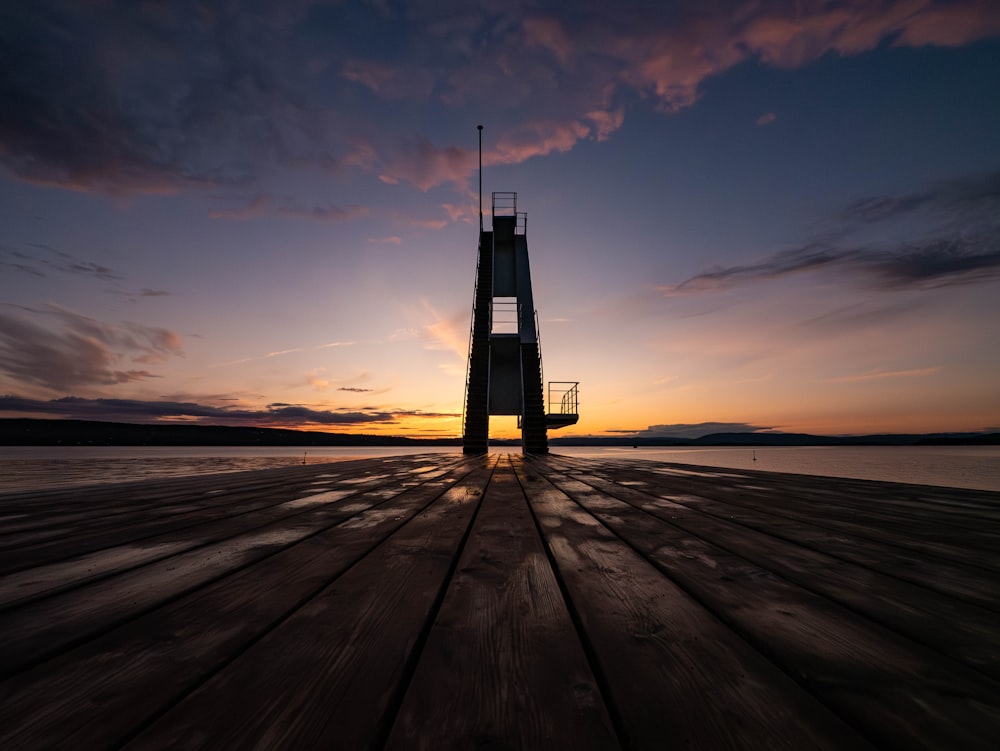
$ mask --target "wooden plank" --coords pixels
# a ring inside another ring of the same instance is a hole
[[[623,486],[578,471],[572,479],[585,482],[602,493],[627,502],[683,530],[693,539],[700,538],[784,577],[811,591],[840,603],[893,630],[995,678],[1000,678],[1000,634],[995,613],[947,595],[831,557],[808,546],[808,534],[788,531],[786,540],[771,536],[767,527],[757,529],[740,525],[738,514],[708,513],[706,502],[690,506],[675,504],[658,496],[654,488],[644,485],[645,493],[634,486]],[[992,577],[967,580],[969,589],[992,590],[997,586]],[[869,556],[877,559],[878,551],[870,549]],[[557,480],[557,484],[565,490],[568,486]]]
[[[135,568],[17,607],[0,612],[0,632],[5,636],[0,642],[0,678],[10,675],[38,661],[92,637],[169,600],[237,570],[347,519],[405,490],[409,485],[401,483],[354,497],[350,503],[333,503],[311,508],[293,517],[275,522]],[[413,481],[412,475],[403,473],[403,482]]]
[[[729,551],[736,547],[745,550],[761,549],[767,541],[735,526],[721,531],[722,522],[715,522],[714,532],[728,543],[729,550],[690,534],[682,525],[648,514],[576,478],[545,472],[547,479],[591,513],[738,633],[878,746],[915,749],[992,748],[1000,734],[1000,690],[995,683],[925,647],[912,642],[827,599],[818,596]],[[769,549],[770,563],[782,558],[785,550]],[[994,663],[1000,643],[995,634],[991,646]]]
[[[378,505],[341,524],[309,538],[224,579],[216,581],[15,677],[0,684],[0,748],[114,748],[149,724],[275,628],[432,503],[459,504],[478,493],[489,474],[473,468],[483,463],[475,460],[462,470],[411,488],[389,503]]]
[[[178,499],[188,502],[200,493],[210,501],[214,492],[229,492],[233,485],[248,491],[259,483],[270,485],[285,483],[293,484],[303,480],[310,482],[317,477],[353,476],[373,469],[370,460],[302,465],[293,465],[275,468],[183,476],[173,476],[116,483],[82,485],[0,493],[0,513],[16,513],[18,517],[30,523],[38,521],[51,523],[65,514],[80,514],[88,510],[94,510],[101,516],[130,512],[143,507],[163,507]],[[420,458],[427,458],[446,455],[425,455]]]
[[[616,478],[620,486],[644,490],[663,500],[667,507],[677,504],[695,511],[747,526],[796,545],[805,546],[838,559],[828,562],[835,567],[846,561],[886,574],[993,611],[1000,611],[1000,591],[995,584],[995,577],[982,568],[918,554],[896,546],[879,543],[875,534],[865,537],[859,537],[823,527],[824,519],[818,514],[806,519],[790,517],[780,512],[789,491],[777,483],[772,490],[772,501],[753,506],[737,501],[719,501],[714,487],[708,484],[679,486],[672,478],[654,475],[640,469],[635,473],[585,473],[591,477],[611,482]],[[563,464],[560,457],[558,467],[574,472],[581,471],[578,464]],[[883,484],[883,495],[891,494],[894,484]],[[943,507],[939,513],[946,517],[950,512]]]
[[[881,544],[870,538],[859,538],[812,524],[729,503],[674,496],[668,493],[663,498],[667,503],[676,504],[761,531],[772,537],[821,552],[832,558],[831,563],[847,562],[933,590],[944,596],[960,600],[995,612],[1000,612],[1000,589],[995,584],[996,576],[987,570],[920,555],[894,546]]]
[[[478,508],[486,477],[477,485],[450,492],[414,518],[306,604],[139,733],[125,747],[130,749],[223,748],[329,748],[360,749],[379,745],[389,728],[403,678],[415,662],[417,645],[426,635]]]
[[[95,511],[90,523],[64,524],[60,522],[20,536],[9,537],[0,553],[0,573],[15,571],[55,560],[84,554],[105,547],[130,543],[172,531],[187,529],[201,524],[210,519],[221,519],[287,500],[317,482],[328,482],[321,476],[327,473],[313,469],[293,483],[282,474],[262,471],[243,478],[233,475],[215,488],[236,488],[236,492],[215,494],[204,490],[174,499],[178,502],[162,506],[141,503],[132,513],[107,516]],[[357,477],[337,478],[334,483],[366,481],[366,487],[374,487],[382,483],[410,478],[415,465],[412,459],[404,459],[386,468],[389,474],[379,465],[360,470],[369,474],[366,480]]]
[[[627,735],[622,744],[632,748],[662,748],[665,743],[698,748],[868,748],[866,741],[836,717],[590,515],[544,479],[533,465],[514,464],[557,568],[610,693],[610,703]]]
[[[1000,517],[965,519],[958,525],[949,524],[948,520],[962,515],[936,511],[930,503],[920,504],[920,512],[890,513],[881,511],[890,497],[908,494],[915,486],[838,478],[824,478],[772,473],[757,473],[753,478],[741,479],[735,473],[705,467],[701,473],[683,476],[671,475],[670,485],[679,493],[688,493],[770,512],[808,523],[817,523],[832,530],[916,553],[922,557],[958,563],[976,568],[985,566],[994,571],[1000,571],[1000,536],[996,533]],[[645,465],[637,465],[634,469],[626,470],[633,481],[643,476],[663,479],[663,472],[671,473],[670,468],[647,469]],[[1000,501],[1000,494],[969,490],[978,497],[993,497],[995,502]],[[923,486],[924,493],[937,492],[936,488]],[[607,479],[615,479],[611,469]],[[866,499],[852,501],[860,496]]]
[[[996,537],[995,524],[1000,518],[996,492],[835,477],[821,477],[797,474],[691,466],[665,462],[647,461],[630,462],[602,460],[583,460],[572,457],[551,455],[557,459],[570,465],[608,473],[623,472],[634,477],[638,474],[655,475],[660,482],[665,478],[678,485],[704,486],[710,484],[736,496],[758,497],[766,503],[773,503],[772,491],[780,488],[782,492],[780,507],[821,514],[828,503],[831,510],[850,510],[865,518],[879,519],[879,523],[912,523],[923,528],[926,521],[943,520],[948,527],[970,532],[987,544]],[[989,528],[982,529],[985,521]]]
[[[388,749],[500,748],[533,749],[560,747],[579,750],[618,748],[611,722],[523,495],[508,461],[503,459],[488,489],[474,526],[399,711],[388,742]]]
[[[591,472],[602,471],[648,472],[681,480],[703,478],[724,478],[733,486],[745,483],[761,483],[768,486],[778,485],[789,490],[788,501],[793,503],[814,493],[823,493],[829,490],[831,481],[845,483],[850,490],[847,495],[835,497],[837,504],[854,505],[863,512],[873,500],[885,505],[888,501],[884,496],[885,486],[892,486],[894,490],[888,504],[909,513],[922,510],[937,513],[945,509],[949,517],[964,518],[974,522],[1000,520],[1000,511],[996,504],[996,491],[837,477],[765,471],[754,469],[737,469],[640,459],[583,458],[551,453],[549,457],[567,462]]]
[[[9,572],[80,555],[116,545],[132,544],[174,531],[181,532],[198,527],[211,520],[222,520],[280,504],[320,489],[353,488],[358,489],[378,487],[383,484],[411,479],[412,475],[407,462],[387,474],[374,472],[360,478],[354,474],[325,480],[326,473],[314,471],[291,483],[281,476],[260,477],[255,472],[244,478],[234,478],[212,490],[193,491],[185,498],[177,496],[163,509],[141,505],[134,512],[74,525],[59,524],[27,534],[27,539],[9,540],[6,550],[0,553],[0,571]],[[150,489],[155,490],[159,484],[151,481]]]
[[[64,560],[7,574],[0,581],[0,610],[120,572],[240,535],[284,520],[289,521],[295,517],[332,503],[340,503],[342,508],[350,508],[353,498],[364,493],[367,500],[391,497],[401,491],[399,484],[380,477],[369,482],[359,483],[355,480],[343,483],[322,481],[323,488],[311,487],[296,492],[294,487],[281,486],[269,488],[267,505],[262,507],[252,503],[250,509],[218,518],[214,514],[203,519],[193,535],[190,527],[143,539],[139,542],[107,547]],[[421,482],[446,473],[443,469],[418,475]],[[411,478],[410,472],[404,471],[392,477]]]

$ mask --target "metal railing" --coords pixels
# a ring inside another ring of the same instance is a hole
[[[519,334],[519,326],[521,305],[516,299],[510,301],[493,299],[490,304],[490,334]]]
[[[526,235],[527,212],[517,212],[517,192],[492,192],[492,217],[515,217],[515,235]]]
[[[517,192],[492,192],[492,214],[494,217],[499,216],[516,216]]]
[[[547,412],[550,414],[560,414],[575,415],[579,414],[578,408],[579,404],[578,386],[579,382],[549,382],[548,387],[548,408]],[[559,407],[558,411],[553,409],[553,404],[558,401]]]

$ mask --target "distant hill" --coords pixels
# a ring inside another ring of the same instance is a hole
[[[300,431],[283,429],[227,426],[162,424],[140,424],[68,420],[0,419],[0,445],[71,446],[95,445],[106,446],[359,446],[460,445],[461,439],[414,439],[402,437]]]
[[[315,432],[270,428],[177,424],[141,424],[70,420],[51,420],[18,418],[0,419],[0,445],[49,446],[65,445],[134,446],[460,446],[461,438],[420,439],[392,436]],[[632,446],[655,447],[711,446],[816,446],[875,445],[1000,445],[1000,433],[973,433],[897,434],[837,437],[792,433],[766,432],[762,433],[717,433],[698,438],[605,436],[562,437],[550,434],[550,446]],[[518,440],[490,440],[491,445],[520,445]]]
[[[899,445],[903,446],[922,445],[1000,445],[1000,433],[978,433],[892,434],[882,434],[859,436],[820,436],[796,433],[763,432],[759,433],[716,433],[693,439],[666,436],[638,437],[601,436],[566,438],[550,436],[549,444],[553,446],[565,445],[666,447],[701,446],[849,446]]]

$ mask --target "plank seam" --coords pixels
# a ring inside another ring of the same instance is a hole
[[[397,719],[426,645],[458,566],[463,552],[475,526],[486,495],[500,461],[498,454],[465,531],[453,555],[446,574],[429,610],[428,615],[417,636],[412,649],[405,662],[396,688],[388,700],[385,710],[377,722],[370,748],[384,749]]]
[[[536,530],[541,540],[549,563],[584,653],[585,657],[594,677],[620,746],[624,749],[632,747],[626,727],[615,701],[609,682],[594,648],[588,637],[581,617],[570,595],[562,574],[537,516],[523,485],[521,474],[524,470],[523,465],[519,473],[517,466],[513,467],[515,477],[521,490]]]
[[[691,531],[608,491],[600,489],[580,476],[573,478],[596,491],[628,505],[642,514],[720,549],[801,589],[865,620],[893,634],[904,642],[929,652],[951,664],[951,668],[959,672],[971,670],[1000,689],[996,676],[976,665],[965,661],[943,651],[940,647],[902,631],[897,627],[847,602],[829,595],[808,584],[771,569],[748,558],[743,554],[722,543]],[[571,491],[564,490],[548,477],[545,477],[551,484],[565,494],[641,556],[647,560],[691,596],[695,595],[674,579],[658,564],[629,543],[609,526],[602,521],[598,515],[588,509],[575,498]],[[692,510],[765,535],[770,534],[719,515],[688,507]],[[911,586],[920,586],[914,583],[838,557],[847,563],[905,583]],[[923,587],[928,591],[960,600],[965,606],[982,610],[991,610],[976,603],[970,603],[930,587]],[[820,555],[831,555],[824,552],[777,535],[772,536]],[[735,628],[748,643],[754,643]],[[635,491],[651,497],[656,497],[642,491]],[[732,627],[723,617],[716,616]],[[715,612],[702,603],[711,612]]]
[[[694,592],[671,575],[669,571],[634,545],[603,520],[599,514],[592,511],[579,501],[571,491],[562,488],[547,475],[542,474],[546,481],[599,523],[626,546],[651,565],[714,618],[729,629],[751,649],[797,685],[820,705],[873,745],[878,745],[877,740],[871,737],[866,729],[855,724],[852,718],[841,713],[836,707],[832,706],[806,682],[799,679],[795,673],[787,669],[773,650],[744,629],[738,620],[729,618],[722,612],[704,601]],[[960,674],[967,671],[975,672],[979,680],[985,679],[991,685],[998,686],[994,678],[969,665],[941,652],[932,646],[901,633],[870,616],[786,577],[771,570],[772,574],[873,623],[878,628],[883,628],[920,649],[924,649],[951,664],[950,667]],[[663,524],[671,526],[756,566],[752,561],[720,544],[677,526],[631,503],[593,485],[577,475],[573,479],[625,504]]]
[[[187,687],[177,692],[173,699],[166,701],[159,709],[152,713],[110,747],[117,749],[122,748],[158,721],[171,710],[229,666],[294,615],[298,611],[335,583],[375,549],[384,543],[410,521],[443,497],[451,488],[460,483],[475,471],[474,467],[458,477],[448,486],[421,506],[410,517],[391,530],[383,537],[359,554],[345,566],[331,579],[320,585],[300,599],[297,603],[290,607],[239,649],[209,671],[190,683]],[[317,533],[319,534],[338,525],[332,525]]]
[[[629,549],[654,568],[720,624],[733,632],[736,637],[745,643],[748,649],[758,655],[796,685],[833,716],[874,746],[875,742],[866,733],[834,708],[830,706],[808,686],[804,684],[785,669],[781,663],[776,662],[768,650],[762,650],[755,640],[748,638],[746,633],[718,613],[651,559],[606,523],[597,515],[578,501],[572,493],[559,487],[547,474],[539,473],[550,485],[569,499]]]
[[[180,555],[188,554],[203,548],[221,543],[264,528],[316,512],[320,508],[332,505],[328,503],[317,507],[306,507],[248,527],[237,532],[212,538],[190,547],[172,551],[129,565],[85,578],[16,600],[0,603],[0,612],[12,611],[22,606],[65,593]],[[54,564],[67,563],[84,556],[102,552],[182,532],[193,527],[202,527],[208,524],[222,523],[240,519],[254,513],[265,513],[288,503],[293,499],[286,499],[277,502],[210,520],[186,525],[173,529],[103,547],[61,558],[55,558],[46,563],[3,572],[4,576],[22,573]],[[395,480],[391,480],[366,488],[361,488],[337,500],[336,503],[355,500],[357,496],[392,485]],[[375,506],[381,505],[396,496],[392,496],[377,502]],[[261,491],[262,495],[273,493],[275,489]],[[445,474],[457,468],[453,466],[445,470]],[[340,521],[352,518],[354,514]]]
[[[368,509],[363,510],[337,520],[292,542],[277,547],[259,558],[246,562],[206,580],[194,587],[182,590],[152,605],[145,607],[112,621],[99,629],[69,640],[55,648],[41,653],[38,657],[25,664],[0,674],[0,681],[4,681],[30,670],[89,641],[99,638],[129,622],[142,617],[158,609],[169,605],[194,592],[260,563],[294,546],[326,532],[373,508],[379,507],[413,488],[406,488],[394,496],[381,500]],[[455,480],[451,485],[457,484],[475,470],[471,469]],[[421,507],[421,511],[440,497],[440,493]],[[113,576],[125,572],[116,572]],[[427,482],[422,480],[421,485]]]
[[[177,527],[153,532],[122,540],[115,545],[94,548],[56,558],[46,561],[45,565],[62,561],[67,561],[80,556],[125,545],[146,541],[156,537],[177,532],[204,525],[204,520],[187,523],[186,517],[204,512],[206,509],[198,509],[178,514],[173,518],[182,523]],[[227,514],[211,521],[223,521],[229,519],[235,519],[248,514],[276,507],[287,501],[282,501],[274,504],[266,504],[259,507]],[[64,538],[63,534],[57,534],[35,541],[28,549],[46,545]],[[269,484],[267,487],[261,488],[247,500],[258,500],[274,490]],[[19,568],[15,567],[4,571],[4,575],[22,572],[38,567],[37,563]],[[208,508],[217,509],[225,509],[229,504],[213,504]],[[6,552],[18,546],[14,545],[2,545],[2,550]],[[126,516],[130,512],[126,511],[119,514],[110,515],[115,517]],[[455,461],[446,471],[453,469],[459,464]],[[174,519],[168,518],[164,521],[168,523]],[[305,509],[302,513],[307,513],[310,509]],[[380,484],[373,487],[381,487]]]
[[[724,521],[814,552],[904,583],[910,586],[917,586],[946,597],[960,601],[964,604],[993,612],[1000,612],[995,608],[983,602],[975,601],[956,593],[943,590],[924,581],[918,581],[810,545],[806,545],[796,539],[725,516],[724,513],[705,510],[673,497],[657,495],[639,490],[635,490],[654,499],[668,500],[684,507],[690,511]],[[904,551],[909,554],[932,558],[952,567],[967,570],[971,575],[980,574],[996,575],[995,569],[957,562],[942,556],[928,556],[926,552],[913,549],[852,533],[841,533],[845,536],[857,538],[862,541],[871,542]],[[711,501],[723,504],[730,504],[743,509],[750,509],[755,512],[769,515],[823,532],[829,532],[830,530],[814,523],[740,503],[706,496]],[[603,492],[591,483],[577,477],[581,481],[598,491]],[[649,513],[628,501],[618,498],[640,510]],[[607,481],[617,485],[612,479]]]

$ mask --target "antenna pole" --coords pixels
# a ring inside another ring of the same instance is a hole
[[[477,128],[479,132],[479,207],[480,229],[481,233],[483,229],[482,192],[482,137],[483,125],[479,124]]]

